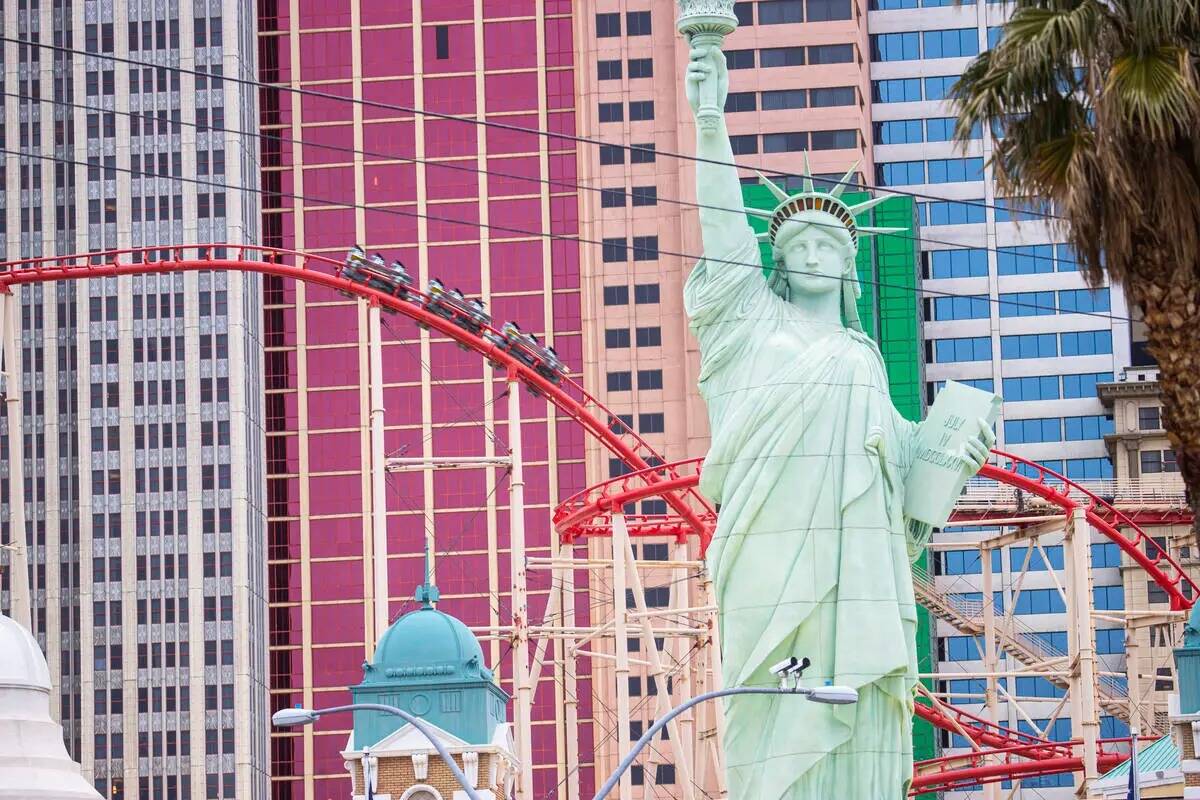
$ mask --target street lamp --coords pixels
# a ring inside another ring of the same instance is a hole
[[[631,766],[638,755],[653,739],[656,734],[672,720],[694,706],[712,699],[736,695],[800,695],[812,702],[836,705],[857,703],[858,694],[855,689],[843,686],[823,686],[810,689],[794,685],[778,687],[737,687],[719,690],[703,694],[686,701],[676,707],[649,727],[617,767],[597,793],[592,800],[603,800],[616,786],[627,769]]]
[[[415,716],[396,707],[380,704],[361,703],[344,705],[322,709],[307,709],[300,707],[280,709],[272,715],[272,724],[282,727],[312,724],[323,715],[352,711],[375,711],[394,715],[402,718],[427,738],[465,792],[470,800],[482,800],[469,781],[440,740],[434,734],[427,724]]]

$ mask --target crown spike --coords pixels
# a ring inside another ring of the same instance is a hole
[[[848,186],[855,175],[861,163],[861,159],[854,162],[854,163],[842,178],[838,184],[833,187],[830,191],[831,196],[836,197],[840,197]]]
[[[807,151],[803,152],[803,179],[802,190],[806,193],[810,193],[814,191],[814,186]]]
[[[749,215],[765,219],[771,219],[774,213],[773,211],[747,207],[743,210]]]
[[[756,171],[761,183],[766,186],[777,201],[781,203],[787,200],[789,196],[787,192],[781,187],[776,184],[766,177],[762,172]]]
[[[880,234],[889,234],[905,232],[909,229],[901,227],[872,227],[865,226],[856,228],[861,236],[866,236]]]
[[[883,194],[874,197],[852,206],[848,206],[851,213],[857,215],[866,211],[895,196],[891,194]]]

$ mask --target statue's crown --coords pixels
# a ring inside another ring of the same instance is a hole
[[[843,224],[850,235],[852,245],[857,251],[859,238],[875,234],[900,232],[906,229],[857,225],[856,216],[890,198],[886,193],[853,205],[848,204],[841,197],[846,188],[850,185],[858,169],[858,163],[854,164],[841,180],[831,187],[829,191],[816,191],[807,158],[805,154],[802,192],[791,194],[759,172],[759,179],[779,202],[772,211],[750,208],[745,208],[748,214],[769,220],[767,232],[758,235],[759,240],[769,242],[774,246],[779,231],[787,220],[804,211],[820,211],[833,217]]]

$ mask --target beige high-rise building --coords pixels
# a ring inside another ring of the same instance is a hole
[[[53,683],[49,709],[62,726],[68,751],[102,796],[110,799],[265,798],[269,792],[265,531],[262,418],[261,281],[256,275],[220,271],[128,276],[28,285],[17,290],[23,442],[10,442],[4,421],[2,452],[23,458],[25,531],[10,532],[9,460],[3,464],[3,538],[28,544],[33,634],[46,654]],[[0,222],[7,260],[131,248],[218,242],[256,243],[260,217],[259,186],[257,134],[257,89],[229,79],[255,79],[254,4],[246,0],[185,0],[169,3],[34,0],[3,5],[3,45],[4,86],[0,115],[6,149]],[[122,255],[122,261],[171,259],[170,249]],[[0,605],[11,608],[7,568]]]
[[[1163,516],[1164,524],[1142,524],[1143,529],[1174,556],[1195,579],[1200,573],[1197,544],[1190,524],[1170,522],[1187,514],[1183,481],[1162,422],[1162,404],[1157,367],[1132,367],[1123,371],[1118,381],[1098,385],[1097,393],[1114,418],[1114,432],[1105,437],[1114,470],[1114,493],[1124,508],[1135,509],[1140,501]],[[1141,712],[1143,733],[1154,722],[1160,729],[1166,722],[1169,695],[1177,691],[1173,647],[1178,642],[1182,621],[1162,621],[1139,625],[1133,619],[1126,631],[1126,658],[1130,681],[1130,699]],[[1126,608],[1168,611],[1169,605],[1164,591],[1149,579],[1144,570],[1124,556],[1121,567]],[[1172,507],[1181,513],[1174,516]]]
[[[677,4],[658,0],[594,0],[578,4],[575,37],[580,134],[609,144],[580,147],[581,216],[581,236],[605,246],[580,248],[585,362],[584,381],[602,401],[669,461],[702,456],[708,447],[707,415],[695,387],[699,357],[683,311],[682,286],[701,249],[693,161],[673,155],[695,153],[695,129],[682,78],[688,59],[688,45],[675,30]],[[735,4],[740,27],[724,43],[731,79],[726,119],[739,165],[797,175],[804,172],[803,152],[808,152],[812,173],[837,180],[858,162],[859,176],[872,174],[866,8],[860,0],[762,0]],[[616,680],[610,660],[594,659],[597,782],[614,767],[619,757],[614,718]],[[679,796],[678,775],[666,744],[649,756],[654,774],[634,768],[635,791],[654,782],[656,797]],[[654,690],[642,666],[634,665],[628,678],[631,701],[631,740],[655,717]],[[673,583],[669,571],[643,571],[647,605],[665,605],[683,583]],[[587,458],[589,485],[620,474],[623,464],[593,442]],[[641,539],[634,544],[638,558],[648,560],[674,558],[670,542]],[[654,515],[666,511],[663,500],[644,500],[636,512]],[[629,656],[646,660],[635,639],[629,641]],[[686,657],[666,644],[665,661]],[[799,176],[775,180],[798,189]],[[751,169],[745,169],[743,181],[758,182]],[[594,544],[598,554],[609,551],[606,541]]]

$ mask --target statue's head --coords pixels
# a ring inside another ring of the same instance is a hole
[[[828,192],[815,191],[806,156],[803,190],[792,196],[760,174],[760,179],[780,202],[772,212],[747,208],[749,213],[769,220],[767,232],[758,237],[771,243],[773,264],[763,270],[772,291],[789,302],[797,296],[841,291],[845,320],[850,327],[861,331],[856,302],[861,293],[855,266],[860,237],[879,233],[896,232],[904,229],[860,226],[855,217],[888,198],[885,194],[851,206],[840,197],[858,169],[854,165],[843,179]]]

